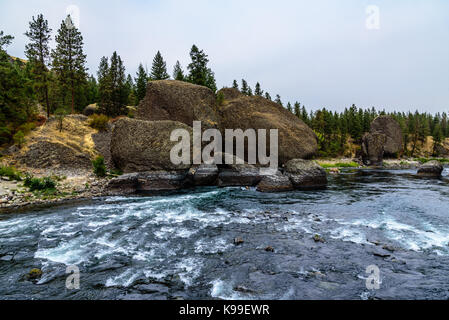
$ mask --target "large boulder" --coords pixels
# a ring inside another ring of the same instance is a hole
[[[99,109],[97,104],[92,104],[87,106],[86,106],[83,111],[83,115],[88,116],[90,116],[99,112]]]
[[[255,166],[247,164],[235,164],[233,165],[226,165],[220,166],[220,171],[218,177],[218,184],[220,187],[243,186],[249,187],[256,186],[262,179],[261,170]]]
[[[295,189],[305,190],[312,189],[316,189],[325,188],[328,182],[327,178],[327,174],[325,170],[315,162],[301,159],[294,159],[289,161],[286,165],[286,174],[289,178]]]
[[[442,165],[439,161],[430,161],[420,166],[418,173],[419,176],[432,177],[440,177],[444,169]]]
[[[186,82],[171,80],[163,80],[161,81],[150,81],[147,86],[146,96],[139,105],[137,111],[137,118],[142,120],[157,121],[168,120],[181,122],[189,126],[193,126],[193,121],[201,121],[203,128],[219,128],[219,119],[216,112],[216,100],[215,95],[209,88],[191,84]]]
[[[384,144],[384,157],[394,157],[403,150],[403,139],[402,130],[398,122],[390,116],[378,116],[372,123],[370,132],[373,133],[383,134],[386,136],[386,140]]]
[[[279,135],[278,146],[279,154],[279,164],[282,165],[290,160],[300,158],[305,159],[310,158],[316,154],[318,146],[316,134],[303,122],[286,109],[276,103],[262,97],[256,96],[249,97],[239,94],[231,89],[227,89],[224,95],[234,99],[227,100],[219,107],[222,129],[241,129],[244,131],[248,129],[267,129],[267,150],[270,151],[269,129],[279,129]],[[226,93],[231,90],[234,93]]]
[[[379,133],[366,133],[362,139],[362,149],[363,161],[366,165],[373,166],[382,166],[383,162],[384,151],[384,147],[387,139],[386,135]]]
[[[396,157],[403,151],[403,139],[402,130],[397,121],[390,116],[379,116],[371,124],[370,132],[365,135],[362,140],[362,154],[363,160],[366,165],[382,165],[383,159],[385,157]]]
[[[258,185],[257,187],[257,191],[262,192],[268,193],[273,192],[281,192],[294,190],[294,188],[289,176],[283,174],[279,172],[277,174],[264,176],[262,180]]]
[[[116,167],[126,173],[136,172],[157,171],[163,170],[165,171],[188,170],[191,164],[183,164],[177,165],[173,164],[170,158],[171,149],[179,142],[172,142],[170,139],[172,132],[177,129],[186,129],[192,137],[192,128],[180,122],[168,121],[145,121],[126,118],[121,118],[116,122],[112,131],[111,142],[111,157]]]
[[[216,185],[219,173],[219,170],[216,164],[203,164],[201,165],[193,166],[189,171],[189,177],[193,182],[194,186],[211,186]]]
[[[224,99],[227,100],[232,100],[244,96],[238,89],[234,88],[223,88],[217,92],[217,96],[221,94],[222,94]]]

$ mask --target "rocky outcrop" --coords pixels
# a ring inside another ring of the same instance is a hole
[[[441,175],[444,169],[442,165],[439,161],[430,161],[420,166],[418,170],[418,175],[420,176],[433,177],[441,177]]]
[[[137,111],[137,119],[152,121],[162,121],[167,120],[180,122],[189,126],[193,126],[193,121],[201,121],[203,128],[219,128],[219,119],[215,108],[216,100],[215,95],[211,90],[206,87],[191,84],[186,82],[170,80],[164,80],[162,81],[151,81],[148,83],[146,95],[139,105]]]
[[[231,89],[224,89],[225,96],[233,98],[230,100],[226,100],[222,106],[218,106],[221,117],[221,127],[227,129],[241,129],[244,131],[248,129],[266,129],[267,133],[268,153],[270,142],[268,133],[270,129],[279,129],[279,134],[278,146],[279,152],[279,165],[284,164],[290,160],[299,158],[306,159],[311,157],[318,151],[317,138],[314,132],[303,122],[286,109],[276,103],[259,96],[254,96],[250,97],[239,94]]]
[[[386,140],[386,135],[377,133],[371,134],[373,133],[368,133],[363,136],[362,141],[362,150],[363,160],[364,164],[371,166],[382,166],[384,153],[384,147]]]
[[[244,96],[238,89],[234,88],[223,88],[217,92],[217,96],[221,94],[222,94],[224,99],[227,100],[231,100],[239,98]]]
[[[189,171],[189,176],[195,186],[209,186],[216,185],[219,173],[217,165],[211,165],[203,164],[198,166],[192,167]]]
[[[328,182],[327,177],[326,171],[314,161],[310,161],[299,159],[295,159],[290,161],[286,164],[286,174],[289,178],[294,188],[302,190],[315,189],[325,188]]]
[[[170,159],[170,153],[172,149],[179,142],[172,142],[170,139],[172,132],[177,129],[186,129],[192,136],[192,128],[185,125],[179,122],[169,121],[143,121],[126,118],[122,118],[116,122],[112,131],[111,144],[111,157],[116,168],[121,170],[125,173],[155,171],[169,171],[186,170],[190,169],[190,165],[186,164],[174,165]]]
[[[61,168],[70,169],[91,169],[91,159],[90,155],[83,152],[78,146],[54,141],[39,141],[30,145],[24,153],[18,157],[20,162],[31,168],[41,168],[46,169],[50,168],[55,169]]]
[[[146,193],[172,191],[186,188],[191,186],[191,181],[189,180],[187,171],[168,172],[162,171],[154,171],[152,172],[145,172],[126,174],[114,179],[110,180],[106,188],[107,192],[112,195],[115,194],[125,194]]]
[[[292,183],[287,175],[283,175],[282,173],[278,172],[278,173],[274,175],[264,176],[262,180],[258,185],[257,187],[257,191],[262,192],[268,193],[271,192],[281,192],[294,190],[293,184]]]
[[[98,113],[99,109],[97,104],[93,104],[86,106],[83,111],[83,115],[88,116],[90,116],[94,114]]]
[[[240,186],[244,186],[249,187],[256,186],[263,178],[261,174],[260,169],[252,165],[247,164],[230,165],[220,166],[220,170],[218,178],[218,185],[221,187]]]
[[[403,139],[402,130],[399,124],[390,116],[379,116],[372,122],[370,132],[364,135],[362,142],[362,155],[364,163],[367,165],[381,166],[383,161],[384,157],[396,157],[403,151]]]
[[[402,130],[398,122],[390,116],[379,116],[372,122],[370,131],[372,134],[376,133],[380,134],[384,134],[386,136],[386,140],[384,144],[384,157],[396,157],[403,149],[403,139]]]

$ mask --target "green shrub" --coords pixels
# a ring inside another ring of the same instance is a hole
[[[28,187],[30,191],[36,191],[55,190],[56,188],[56,183],[51,177],[37,178],[36,178],[31,175],[27,175],[24,182],[24,186]]]
[[[105,177],[107,172],[104,160],[104,157],[100,156],[98,156],[92,163],[94,170],[95,175],[98,177]]]
[[[89,126],[100,131],[106,131],[108,130],[108,126],[109,118],[105,115],[99,115],[95,114],[90,117]]]
[[[22,147],[25,142],[25,136],[23,132],[19,130],[15,135],[14,133],[13,139],[15,144],[20,148]]]
[[[360,165],[354,162],[350,162],[348,163],[337,163],[333,164],[325,163],[319,163],[320,166],[326,169],[331,168],[358,168]]]
[[[0,166],[0,176],[5,177],[7,177],[13,180],[20,181],[22,180],[22,174],[13,167],[11,166]]]

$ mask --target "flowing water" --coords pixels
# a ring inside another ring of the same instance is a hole
[[[414,171],[381,171],[363,170],[346,172],[330,179],[328,190],[266,194],[240,188],[203,188],[159,196],[106,198],[75,206],[55,208],[0,217],[0,299],[449,299],[449,178],[447,169],[442,179],[417,178]],[[66,289],[66,267],[76,265],[80,271],[80,290]],[[380,268],[379,290],[367,290],[367,266]],[[33,267],[42,269],[43,277],[36,281],[27,280],[26,275]],[[236,237],[245,240],[240,246],[233,243]],[[318,234],[324,242],[314,240]],[[266,251],[271,246],[275,252]]]

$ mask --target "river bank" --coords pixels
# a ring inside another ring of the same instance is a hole
[[[85,170],[78,171],[59,169],[57,171],[45,169],[39,170],[27,169],[27,173],[32,174],[38,177],[53,177],[57,182],[56,190],[52,192],[31,192],[24,185],[23,181],[17,181],[4,177],[0,178],[0,213],[11,213],[20,212],[37,209],[42,209],[57,206],[73,204],[111,195],[111,193],[105,188],[112,178],[98,178],[92,172]],[[315,160],[318,164],[327,170],[329,174],[335,175],[340,173],[344,170],[370,169],[371,167],[364,166],[362,162],[356,159],[348,158],[339,158],[337,159],[319,159]],[[385,159],[383,169],[388,170],[399,170],[418,169],[423,162],[413,159]],[[121,195],[119,190],[115,195]]]

